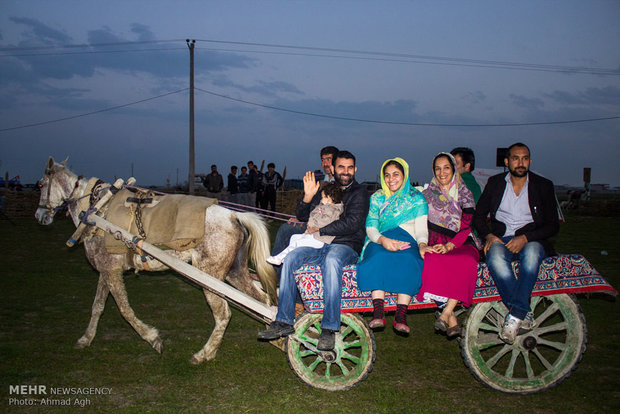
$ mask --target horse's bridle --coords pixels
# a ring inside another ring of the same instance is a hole
[[[68,205],[77,201],[82,197],[72,200],[72,198],[77,188],[78,188],[80,179],[78,178],[74,187],[72,191],[67,198],[63,198],[61,203],[55,207],[51,205],[50,198],[52,183],[55,172],[48,168],[43,175],[48,177],[47,188],[47,196],[44,204],[39,204],[37,208],[44,208],[49,212],[54,214],[68,206]],[[40,181],[39,184],[40,188],[43,189],[43,186]],[[90,194],[86,195],[90,197]]]

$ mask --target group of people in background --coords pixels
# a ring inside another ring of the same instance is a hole
[[[201,174],[196,175],[201,178],[204,187],[206,188],[208,197],[220,199],[225,199],[230,202],[263,209],[268,209],[275,211],[277,189],[282,188],[283,182],[282,176],[276,171],[274,163],[269,163],[265,173],[255,165],[253,161],[248,161],[247,166],[242,166],[240,172],[236,165],[230,166],[230,172],[227,177],[226,188],[225,192],[224,180],[221,174],[219,173],[215,164],[211,166],[211,173],[207,175]]]
[[[549,239],[559,231],[557,207],[552,182],[530,171],[530,150],[524,143],[516,143],[509,147],[504,159],[508,172],[492,176],[482,192],[472,174],[475,166],[474,153],[467,147],[437,154],[432,161],[433,178],[427,188],[419,189],[410,185],[410,166],[401,158],[386,159],[380,170],[381,188],[369,198],[364,188],[355,181],[356,166],[353,154],[328,146],[321,151],[322,166],[327,175],[324,183],[317,182],[313,172],[308,172],[304,178],[304,194],[297,206],[296,221],[282,225],[277,233],[270,260],[280,272],[278,312],[275,319],[267,329],[259,332],[258,339],[271,340],[293,333],[297,292],[294,273],[302,264],[320,265],[323,278],[324,308],[317,348],[324,351],[334,349],[335,334],[340,330],[340,307],[343,267],[357,262],[357,283],[361,291],[371,291],[373,315],[369,325],[375,330],[385,327],[384,292],[397,293],[397,308],[392,327],[399,333],[409,335],[406,313],[412,298],[435,301],[440,308],[433,327],[449,337],[460,336],[460,327],[454,311],[458,304],[470,306],[474,292],[477,276],[477,262],[486,254],[486,263],[508,312],[499,333],[500,339],[508,344],[514,343],[517,336],[536,325],[529,306],[529,298],[536,281],[540,264],[546,256],[554,254]],[[331,216],[321,224],[308,220],[329,210]],[[333,181],[340,189],[341,195],[331,196],[326,183]],[[512,260],[520,260],[520,270],[517,278],[511,265]],[[291,246],[282,254],[294,233],[306,236],[293,238]],[[342,203],[338,210],[332,206]],[[303,238],[306,242],[295,244]]]

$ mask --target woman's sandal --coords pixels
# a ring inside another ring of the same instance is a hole
[[[446,331],[446,335],[449,337],[455,337],[460,335],[461,333],[461,329],[459,325],[458,324],[451,327],[448,327]]]
[[[437,318],[434,324],[434,326],[435,330],[446,333],[448,329],[448,327],[447,323],[443,320],[439,318]]]

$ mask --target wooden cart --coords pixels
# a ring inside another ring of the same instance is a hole
[[[617,296],[616,290],[580,255],[559,255],[544,260],[532,295],[531,304],[536,324],[532,330],[520,333],[513,345],[503,344],[498,335],[507,312],[485,265],[481,263],[473,304],[467,312],[463,312],[463,332],[460,344],[464,361],[475,377],[493,389],[510,393],[530,393],[542,391],[559,383],[575,369],[586,348],[587,336],[585,319],[573,295],[579,293],[602,292]],[[320,268],[313,266],[303,266],[294,274],[307,312],[296,320],[294,333],[288,337],[286,352],[291,367],[298,377],[312,387],[333,391],[344,390],[354,386],[367,377],[375,360],[376,351],[373,333],[359,313],[372,311],[372,302],[369,292],[362,292],[357,288],[355,265],[345,267],[343,280],[341,310],[341,328],[337,335],[334,351],[319,351],[316,347],[321,330],[323,286]],[[117,226],[96,215],[90,215],[89,223],[109,232],[132,248],[138,248],[205,288],[248,310],[259,319],[268,323],[275,318],[275,309],[248,296],[227,284],[170,255]],[[434,302],[419,302],[414,299],[408,309],[435,308]],[[395,295],[387,294],[386,311],[395,309]],[[518,263],[513,263],[514,268],[518,271]]]

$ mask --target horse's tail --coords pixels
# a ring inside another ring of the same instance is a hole
[[[248,242],[250,259],[254,264],[258,277],[270,300],[271,304],[277,304],[277,294],[276,290],[277,276],[272,266],[266,260],[270,253],[270,240],[268,231],[264,221],[261,217],[254,213],[244,213],[236,212],[235,214],[239,221],[249,232]]]

